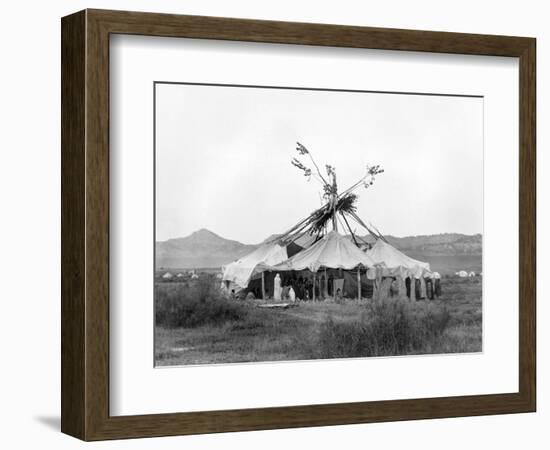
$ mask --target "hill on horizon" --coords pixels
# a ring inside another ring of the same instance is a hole
[[[201,229],[186,237],[165,240],[167,241],[156,242],[155,255],[157,268],[200,268],[219,267],[243,256],[257,248],[257,245],[251,245],[243,244],[237,241],[226,239],[206,229]]]
[[[271,235],[259,244],[244,244],[238,241],[226,239],[207,229],[200,229],[185,237],[177,238],[156,242],[155,255],[157,269],[177,268],[181,269],[204,268],[216,268],[227,264],[251,252],[267,241],[276,238],[278,235]],[[433,235],[423,235],[403,237],[385,236],[390,244],[413,257],[420,255],[431,256],[454,256],[481,255],[482,249],[482,234],[467,235],[458,233],[442,233]],[[373,242],[373,238],[369,235],[361,237],[366,241]],[[304,242],[309,240],[305,237],[299,239]]]

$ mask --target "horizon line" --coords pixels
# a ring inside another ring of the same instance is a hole
[[[245,245],[257,245],[262,243],[269,238],[276,235],[281,235],[284,233],[271,233],[262,241],[254,243],[248,243],[238,240],[240,239],[226,237],[218,233],[206,228],[200,228],[184,236],[172,237],[160,240],[155,237],[155,244],[177,239],[184,239],[192,235],[201,231],[206,231],[226,240],[235,241]],[[382,236],[400,239],[418,237],[443,235],[450,234],[454,234],[468,236],[474,236],[478,235],[483,236],[483,232],[468,233],[453,231],[447,231],[445,232],[441,232],[433,233],[401,235],[396,235],[389,233],[387,234],[383,233]],[[355,234],[362,237],[369,236],[371,235],[366,230],[363,234],[355,233]],[[351,236],[350,233],[339,233],[344,236]]]

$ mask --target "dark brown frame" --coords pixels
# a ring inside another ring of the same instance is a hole
[[[535,411],[536,407],[536,141],[535,107],[536,39],[528,38],[344,26],[99,10],[85,10],[62,18],[62,379],[62,431],[85,440],[94,440],[315,426],[525,412]],[[520,162],[519,215],[520,260],[519,267],[519,392],[502,394],[282,407],[236,410],[113,417],[109,415],[109,66],[109,35],[113,33],[325,46],[518,57],[520,98],[518,108],[520,120],[519,158]]]

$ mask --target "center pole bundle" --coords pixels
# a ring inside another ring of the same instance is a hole
[[[360,240],[349,224],[351,219],[362,227],[377,240],[385,238],[373,227],[367,225],[357,216],[356,205],[358,197],[355,191],[361,187],[367,188],[373,185],[377,175],[384,172],[379,165],[371,166],[367,165],[365,175],[341,193],[338,192],[337,176],[335,167],[325,164],[325,174],[320,169],[311,153],[305,146],[298,142],[296,149],[300,156],[309,158],[313,168],[306,165],[297,157],[293,158],[291,162],[295,167],[299,169],[308,180],[314,179],[320,183],[323,191],[322,197],[326,203],[288,230],[283,235],[273,238],[282,241],[294,241],[306,232],[315,237],[316,241],[328,232],[329,223],[332,225],[332,230],[338,232],[338,222],[342,219],[355,244],[360,247]]]

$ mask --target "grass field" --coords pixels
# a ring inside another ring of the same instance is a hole
[[[164,301],[162,317],[157,304],[157,323],[155,339],[155,361],[158,366],[196,364],[296,360],[344,357],[471,352],[480,352],[482,343],[482,320],[481,279],[447,277],[444,281],[442,297],[436,301],[398,302],[388,300],[384,306],[368,300],[347,300],[340,304],[329,301],[319,302],[301,302],[297,307],[286,309],[269,309],[257,308],[258,302],[208,300],[213,291],[203,287],[190,298],[188,293],[180,294],[174,284],[157,284],[157,302]],[[184,314],[183,320],[171,320],[179,314]]]

